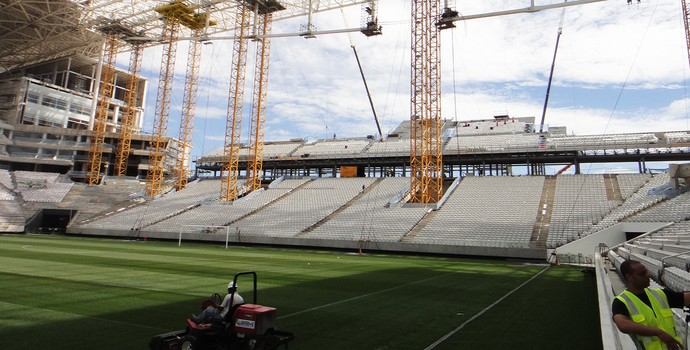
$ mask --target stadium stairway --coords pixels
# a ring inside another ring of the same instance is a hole
[[[530,248],[538,248],[545,249],[548,237],[550,224],[551,220],[556,189],[556,176],[546,176],[544,182],[541,199],[539,206],[540,210],[538,211],[536,220],[530,240]]]
[[[414,242],[416,235],[420,233],[435,216],[436,216],[438,212],[437,210],[433,210],[426,213],[419,221],[401,240],[401,242]]]
[[[64,208],[73,208],[78,211],[77,215],[71,221],[77,223],[87,220],[91,220],[113,214],[116,210],[122,207],[126,207],[129,209],[134,205],[138,205],[143,204],[141,200],[137,201],[129,199],[130,195],[134,194],[144,189],[144,184],[137,181],[117,181],[112,179],[106,185],[90,186],[83,184],[75,184],[66,196],[60,206]]]
[[[607,199],[614,201],[623,201],[623,197],[621,191],[617,177],[615,174],[603,174],[604,182],[606,189]]]
[[[312,231],[328,221],[332,218],[336,216],[340,213],[348,208],[358,201],[365,195],[382,182],[384,178],[378,178],[361,192],[355,196],[350,200],[342,206],[337,209],[311,226],[303,230],[296,237],[302,236]]]

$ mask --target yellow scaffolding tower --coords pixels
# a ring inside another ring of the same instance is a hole
[[[268,84],[268,70],[270,54],[270,38],[264,36],[271,32],[272,24],[272,13],[267,13],[260,16],[258,26],[259,30],[258,35],[260,38],[257,42],[256,66],[254,82],[254,104],[252,110],[252,118],[250,127],[249,148],[249,153],[247,173],[246,188],[251,191],[257,190],[262,187],[262,169],[264,150],[264,130],[266,107]]]
[[[159,76],[157,98],[153,124],[152,139],[150,142],[150,148],[146,186],[145,192],[147,196],[155,196],[161,192],[162,183],[165,166],[166,138],[173,79],[174,77],[174,66],[177,43],[176,39],[179,28],[178,21],[176,17],[172,15],[167,17],[163,33],[165,44],[163,47],[162,64]]]
[[[89,185],[95,185],[99,183],[100,179],[102,156],[110,102],[114,87],[115,68],[114,68],[117,50],[117,37],[112,34],[106,37],[103,53],[102,66],[99,85],[100,84],[96,111],[92,136],[90,140],[89,157],[89,166],[88,181]]]
[[[232,201],[238,198],[239,154],[241,145],[240,142],[245,76],[247,49],[247,39],[250,27],[249,25],[250,15],[249,9],[245,6],[238,6],[237,9],[235,29],[235,39],[233,43],[233,52],[228,103],[228,111],[226,123],[226,128],[224,148],[224,155],[225,163],[223,167],[223,178],[221,182],[220,200]]]
[[[439,7],[439,0],[412,0],[412,68],[411,72],[410,163],[411,180],[410,189],[411,201],[418,203],[433,203],[438,201],[442,195],[443,176],[442,157],[442,125],[440,95],[440,53],[439,31],[435,25],[436,17]]]
[[[209,22],[205,14],[198,14],[190,7],[180,1],[175,1],[154,9],[164,17],[165,23],[163,30],[163,38],[165,43],[163,47],[162,64],[160,72],[155,114],[150,151],[146,187],[146,195],[151,197],[160,194],[165,170],[165,161],[167,149],[167,129],[174,74],[174,70],[178,33],[181,25],[195,31],[205,27]],[[185,152],[184,147],[180,152]]]
[[[203,27],[198,29],[193,30],[193,38],[189,43],[184,92],[179,133],[180,147],[177,156],[175,168],[175,189],[180,190],[186,186],[188,180],[189,153],[186,151],[191,148],[192,136],[197,98],[199,65],[202,45],[200,39],[203,32]]]
[[[130,79],[128,83],[124,98],[127,105],[125,114],[119,129],[119,142],[117,152],[115,172],[115,176],[125,176],[126,174],[128,159],[131,149],[131,142],[136,116],[137,101],[139,90],[139,77],[141,68],[143,51],[143,45],[136,43],[132,45],[132,50],[130,53],[130,58],[129,67]]]

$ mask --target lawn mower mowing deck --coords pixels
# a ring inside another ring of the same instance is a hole
[[[222,322],[216,322],[205,324],[197,324],[192,319],[187,320],[186,329],[175,331],[154,336],[149,343],[149,349],[154,350],[200,350],[204,349],[241,350],[268,350],[277,349],[283,346],[286,350],[289,344],[295,337],[293,333],[276,330],[276,309],[272,307],[257,305],[257,276],[255,272],[241,272],[234,276],[233,285],[237,285],[238,277],[244,275],[253,275],[253,304],[240,304],[232,306]],[[214,294],[211,301],[206,301],[201,305],[204,307],[209,304],[218,304],[221,295]]]

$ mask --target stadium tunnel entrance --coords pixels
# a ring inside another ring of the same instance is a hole
[[[73,217],[77,214],[77,210],[71,209],[41,209],[29,220],[25,226],[25,231],[32,233],[65,233],[67,226]]]

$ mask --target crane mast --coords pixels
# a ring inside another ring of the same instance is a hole
[[[139,76],[141,69],[143,50],[143,45],[136,43],[132,45],[132,50],[130,53],[129,69],[130,77],[125,94],[125,101],[127,106],[123,121],[121,122],[119,132],[119,142],[117,152],[115,172],[116,176],[125,176],[127,172],[127,167],[128,159],[131,149],[131,142],[136,116],[136,106],[139,87]]]
[[[439,8],[439,0],[412,0],[411,86],[410,147],[410,171],[411,175],[410,192],[410,201],[417,203],[435,203],[441,198],[443,189],[442,138],[442,125],[440,95],[440,53],[439,30],[435,21]]]
[[[90,139],[88,185],[97,185],[100,181],[101,165],[110,101],[114,87],[115,68],[114,67],[116,59],[118,40],[115,35],[108,35],[105,40],[105,44],[103,50],[103,55],[97,106],[94,123],[93,133]]]

